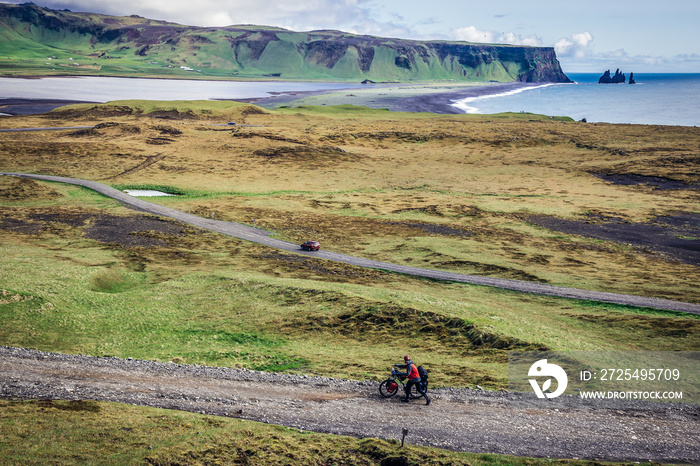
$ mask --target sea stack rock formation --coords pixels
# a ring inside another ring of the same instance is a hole
[[[626,78],[624,74],[620,72],[619,67],[611,78],[610,70],[605,71],[605,72],[599,79],[598,84],[607,84],[611,83],[613,84],[622,83],[626,83]]]
[[[636,80],[635,82],[633,72],[630,73],[629,82],[627,83],[632,84],[636,84]]]

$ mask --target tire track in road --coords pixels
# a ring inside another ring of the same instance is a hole
[[[480,285],[520,292],[564,298],[594,301],[689,313],[700,315],[700,305],[670,300],[557,286],[516,280],[470,275],[401,265],[357,257],[324,250],[312,252],[301,250],[297,244],[270,238],[269,232],[234,222],[228,222],[203,218],[142,200],[100,183],[81,179],[35,174],[0,172],[1,175],[30,178],[39,180],[66,183],[86,187],[128,205],[149,213],[167,217],[205,229],[297,254],[353,265],[432,279]]]

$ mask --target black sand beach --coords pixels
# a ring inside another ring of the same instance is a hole
[[[500,94],[516,89],[525,87],[541,85],[539,84],[528,84],[517,82],[510,83],[495,83],[487,85],[470,87],[457,90],[455,89],[444,92],[429,94],[422,94],[392,102],[392,107],[386,107],[393,111],[416,112],[426,112],[440,114],[461,114],[465,112],[454,106],[454,102],[466,98]]]
[[[521,88],[541,85],[541,83],[531,83],[511,82],[509,83],[472,83],[468,85],[396,84],[398,83],[370,85],[363,89],[356,88],[344,90],[301,92],[280,93],[269,97],[248,99],[235,99],[236,101],[250,103],[267,108],[274,108],[285,105],[291,106],[308,105],[330,105],[349,104],[393,111],[406,112],[421,112],[441,114],[461,114],[465,112],[454,106],[454,102],[466,98],[500,94]]]
[[[515,89],[540,85],[531,83],[511,82],[501,83],[441,84],[385,84],[369,85],[365,88],[350,88],[342,90],[311,91],[307,92],[299,91],[275,93],[269,97],[244,99],[230,99],[239,102],[251,103],[267,108],[274,108],[285,105],[291,106],[306,105],[332,105],[349,104],[402,112],[420,112],[442,114],[460,114],[465,112],[453,105],[455,101],[467,98],[506,93]],[[89,101],[50,99],[0,98],[0,114],[12,116],[42,114],[62,106],[81,103],[96,103]]]
[[[12,98],[0,99],[0,114],[11,115],[9,116],[30,115],[45,113],[62,106],[81,103],[93,103],[86,101],[65,100],[57,99],[34,99]]]

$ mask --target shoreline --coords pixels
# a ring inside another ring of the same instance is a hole
[[[229,99],[241,102],[250,103],[267,108],[275,108],[285,105],[293,106],[310,105],[338,105],[347,104],[400,112],[430,113],[439,114],[466,114],[464,110],[455,105],[456,101],[471,98],[478,98],[488,96],[496,96],[549,84],[550,83],[532,83],[512,82],[504,83],[484,82],[480,83],[446,84],[426,83],[420,84],[382,83],[359,89],[353,88],[336,90],[280,93],[269,97],[245,99]]]
[[[75,104],[92,103],[98,102],[88,101],[56,99],[39,99],[17,98],[0,98],[0,116],[21,116],[42,114],[63,106]]]
[[[482,98],[495,97],[504,97],[520,93],[532,89],[539,89],[557,85],[561,83],[532,83],[532,85],[522,86],[517,86],[507,89],[503,92],[492,94],[487,94],[468,96],[459,99],[453,102],[453,106],[459,109],[464,113],[475,114],[479,113],[478,108],[467,105]]]
[[[488,96],[496,96],[518,90],[524,90],[530,87],[536,87],[541,84],[533,84],[517,82],[509,83],[483,83],[486,85],[472,87],[461,90],[435,94],[424,94],[409,98],[397,106],[401,109],[396,111],[417,112],[425,112],[441,114],[461,114],[468,113],[455,104],[457,102],[469,98],[478,98]]]
[[[305,91],[296,90],[284,91],[269,91],[267,97],[235,98],[212,98],[203,100],[227,100],[244,103],[249,103],[271,109],[286,105],[292,106],[309,105],[340,105],[347,104],[400,112],[430,113],[439,114],[464,114],[468,112],[455,102],[465,99],[500,95],[545,85],[549,83],[526,83],[516,82],[502,83],[485,82],[481,83],[423,83],[419,84],[403,83],[378,83],[359,88],[355,87],[336,89]],[[76,104],[101,102],[86,100],[7,97],[0,99],[0,116],[20,116],[42,114],[62,106]]]

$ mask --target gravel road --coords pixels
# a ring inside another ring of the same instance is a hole
[[[46,353],[27,349],[0,347],[0,398],[60,399],[109,401],[241,418],[317,432],[400,440],[402,427],[408,428],[407,443],[432,446],[459,451],[498,453],[532,457],[597,459],[613,461],[644,461],[700,463],[700,450],[697,434],[700,430],[700,406],[643,402],[584,402],[573,397],[561,397],[556,400],[535,400],[533,394],[480,391],[472,389],[444,388],[429,391],[433,402],[427,407],[421,399],[405,405],[396,398],[385,399],[378,395],[378,382],[302,376],[156,362]]]
[[[179,221],[234,237],[294,253],[353,265],[442,280],[482,285],[522,292],[576,299],[590,300],[696,314],[700,314],[700,305],[662,299],[578,289],[514,280],[471,275],[406,266],[371,260],[324,250],[313,252],[300,251],[299,245],[275,239],[269,237],[269,232],[233,222],[227,222],[204,218],[178,211],[142,200],[100,183],[79,179],[44,175],[0,172],[0,175],[23,177],[40,180],[67,183],[86,187],[143,211],[175,219]]]

